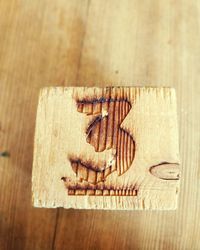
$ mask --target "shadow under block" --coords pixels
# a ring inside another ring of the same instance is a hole
[[[150,209],[168,210],[177,208],[177,199],[179,188],[179,153],[177,120],[176,99],[175,90],[171,88],[108,87],[104,88],[88,87],[54,87],[41,89],[39,100],[36,125],[33,168],[32,177],[33,205],[37,207],[55,207],[97,209],[121,209],[128,210],[139,209],[143,210]]]

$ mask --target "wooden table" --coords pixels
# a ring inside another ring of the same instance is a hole
[[[200,249],[200,167],[200,100],[200,2],[193,0],[168,1],[162,0],[153,1],[77,0],[70,1],[60,0],[55,1],[41,0],[28,1],[0,0],[0,145],[0,151],[9,150],[10,158],[0,157],[0,249],[42,249],[160,249]],[[86,85],[90,86],[125,85],[173,86],[177,89],[180,133],[180,148],[182,160],[182,178],[179,207],[178,211],[162,212],[154,211],[150,212],[118,211],[94,211],[54,209],[41,209],[33,208],[31,204],[31,179],[34,129],[39,88],[49,85],[53,86]]]

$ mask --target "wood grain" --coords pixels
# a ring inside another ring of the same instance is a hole
[[[199,149],[200,143],[200,111],[199,107],[200,81],[200,49],[199,45],[200,35],[200,1],[190,0],[166,1],[162,0],[144,1],[129,0],[119,1],[110,0],[70,1],[59,0],[55,1],[28,1],[0,0],[0,88],[0,150],[9,150],[10,158],[0,158],[0,249],[132,249],[200,249],[199,237],[200,233],[200,215],[199,211],[200,203],[200,173],[199,169],[200,155]],[[38,93],[40,87],[58,85],[68,86],[73,85],[97,85],[105,86],[115,84],[124,85],[174,86],[177,90],[180,133],[180,147],[182,162],[182,176],[179,209],[175,212],[127,212],[55,210],[45,209],[36,209],[31,207],[31,179],[33,140]]]
[[[179,190],[179,181],[180,163],[178,138],[177,121],[176,96],[174,88],[110,87],[103,88],[93,87],[49,87],[41,90],[38,104],[35,135],[33,168],[32,177],[33,205],[37,207],[56,207],[89,209],[152,210],[173,210],[177,208],[177,201]]]

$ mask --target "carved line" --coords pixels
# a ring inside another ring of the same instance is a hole
[[[137,196],[137,190],[125,189],[102,189],[82,189],[74,188],[76,189],[69,188],[68,191],[68,195],[81,195],[98,196]]]
[[[179,163],[162,162],[156,165],[151,166],[149,170],[151,174],[160,179],[165,180],[179,180],[180,178],[180,171],[178,165],[179,167]]]

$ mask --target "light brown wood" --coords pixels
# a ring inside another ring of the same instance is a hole
[[[200,138],[200,111],[199,107],[200,79],[199,69],[200,65],[200,2],[195,0],[181,0],[173,1],[155,0],[147,1],[125,0],[121,1],[109,0],[93,0],[89,1],[79,0],[68,1],[64,0],[49,1],[1,0],[0,7],[0,151],[10,151],[10,158],[0,158],[0,249],[35,249],[104,249],[150,249],[184,250],[200,248],[199,236],[200,232],[200,174],[199,170],[200,154],[199,150]],[[179,204],[176,211],[157,212],[123,211],[102,211],[55,209],[39,209],[32,207],[31,196],[31,182],[33,143],[35,120],[39,89],[46,86],[85,86],[86,82],[90,86],[126,85],[155,86],[172,86],[176,88],[178,107],[181,166],[181,183]]]
[[[179,186],[179,154],[175,90],[168,88],[147,88],[129,87],[85,88],[81,87],[55,88],[44,88],[40,94],[37,116],[32,183],[33,187],[33,205],[41,207],[55,207],[95,209],[175,209],[177,205],[177,198]]]

